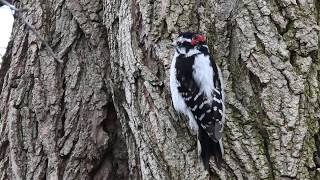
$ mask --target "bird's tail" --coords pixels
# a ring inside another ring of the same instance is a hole
[[[199,132],[198,139],[200,143],[201,149],[200,155],[203,163],[206,170],[209,170],[209,161],[211,156],[214,156],[214,159],[217,166],[220,170],[223,159],[222,160],[223,153],[223,149],[221,141],[217,142],[213,141],[208,135],[202,128],[199,128]]]

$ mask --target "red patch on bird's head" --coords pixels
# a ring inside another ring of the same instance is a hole
[[[205,38],[204,35],[200,34],[198,35],[197,35],[192,39],[191,44],[194,46],[200,43],[201,43],[205,42]]]
[[[196,37],[197,38],[199,42],[205,42],[205,38],[204,35],[201,34]]]

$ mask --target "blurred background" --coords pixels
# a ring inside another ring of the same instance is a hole
[[[13,22],[13,13],[8,6],[1,6],[0,9],[0,25],[1,23],[0,30],[0,60],[1,62],[1,58],[4,54],[7,46],[8,41],[9,41],[12,28]]]

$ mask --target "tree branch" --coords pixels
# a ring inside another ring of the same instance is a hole
[[[17,14],[18,17],[22,19],[27,26],[36,36],[43,44],[47,47],[48,51],[55,60],[60,63],[63,63],[63,61],[59,59],[57,55],[55,54],[53,50],[49,45],[47,41],[45,40],[44,39],[34,27],[22,16],[21,16],[20,12],[23,12],[29,10],[26,8],[16,8],[16,7],[5,0],[0,0],[0,2],[6,5],[12,10],[14,10]]]

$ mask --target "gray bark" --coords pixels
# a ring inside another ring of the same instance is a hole
[[[256,0],[199,1],[191,0],[175,1],[122,1],[112,0],[52,1],[22,0],[14,2],[16,6],[30,8],[23,15],[47,41],[64,64],[57,63],[33,33],[28,30],[20,18],[15,21],[11,41],[0,70],[1,101],[0,108],[0,180],[9,179],[211,179],[320,179],[320,143],[319,122],[320,118],[319,103],[320,99],[319,84],[320,63],[318,41],[320,4],[315,0]],[[173,51],[168,46],[180,31],[201,31],[206,35],[211,51],[223,71],[226,95],[227,119],[224,138],[225,154],[223,168],[219,170],[211,163],[211,176],[206,172],[197,156],[196,139],[190,132],[185,119],[178,116],[172,108],[168,86],[170,64]]]

